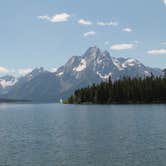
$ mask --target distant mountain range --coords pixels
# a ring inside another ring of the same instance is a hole
[[[58,68],[56,72],[51,72],[47,71],[42,68],[36,68],[30,73],[22,77],[18,78],[11,76],[5,76],[0,78],[0,98],[12,99],[21,100],[29,100],[37,102],[57,102],[61,99],[65,99],[71,95],[76,89],[90,85],[94,83],[100,83],[101,81],[105,81],[111,76],[112,79],[115,80],[119,79],[124,76],[137,77],[142,77],[151,76],[152,73],[155,76],[162,76],[162,70],[157,68],[151,68],[144,65],[136,59],[130,58],[119,58],[111,57],[109,52],[107,51],[102,52],[99,48],[95,47],[91,47],[81,56],[74,56],[70,58],[66,64]]]

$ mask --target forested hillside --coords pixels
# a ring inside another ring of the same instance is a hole
[[[147,77],[143,79],[141,78],[135,78],[125,77],[122,79],[118,80],[114,82],[111,81],[111,77],[108,82],[103,82],[97,85],[93,84],[92,86],[81,89],[75,91],[74,95],[69,98],[66,102],[72,104],[72,103],[79,104],[83,103],[100,104],[122,103],[166,103],[166,77],[162,78],[163,77],[155,77],[152,75],[151,77]]]

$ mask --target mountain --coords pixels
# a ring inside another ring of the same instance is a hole
[[[90,85],[94,83],[99,83],[102,81],[106,81],[110,76],[114,80],[120,79],[124,76],[137,77],[144,77],[149,76],[153,73],[154,76],[158,76],[162,75],[162,70],[160,69],[147,67],[137,60],[132,58],[119,58],[111,57],[109,51],[102,51],[96,47],[91,47],[81,56],[74,56],[69,59],[66,64],[60,67],[57,71],[53,73],[48,71],[46,71],[42,68],[37,68],[27,75],[18,79],[8,90],[6,94],[2,96],[4,98],[30,100],[35,101],[58,101],[61,99],[65,99],[71,95],[76,89],[84,87]]]
[[[39,101],[41,102],[45,101],[46,102],[59,100],[59,85],[58,87],[59,82],[58,78],[53,73],[46,71],[42,68],[36,68],[30,73],[23,77],[19,78],[17,83],[12,87],[10,89],[8,93],[1,97],[5,98],[21,100]]]
[[[161,69],[156,69],[145,66],[142,63],[135,59],[131,58],[119,58],[111,57],[109,52],[106,51],[102,52],[99,48],[95,47],[92,47],[87,50],[83,56],[74,56],[63,66],[58,69],[55,74],[62,80],[67,80],[74,82],[74,85],[78,83],[79,81],[79,84],[85,82],[89,84],[93,83],[94,82],[101,82],[102,80],[106,80],[111,76],[113,80],[116,80],[124,76],[136,77],[140,77],[151,76],[152,72],[155,76],[159,76],[163,74],[162,73]]]
[[[18,80],[16,80],[18,79],[13,76],[7,75],[6,76],[0,77],[0,95],[7,93],[10,88],[11,87],[15,85]]]

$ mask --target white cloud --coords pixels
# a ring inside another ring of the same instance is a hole
[[[163,1],[166,6],[166,0],[163,0]]]
[[[166,56],[166,49],[157,49],[155,50],[151,50],[147,51],[148,54],[153,55],[161,55],[165,54]]]
[[[29,68],[25,69],[20,69],[17,71],[19,75],[25,75],[31,73],[33,69]]]
[[[126,32],[132,32],[134,30],[130,28],[124,28],[123,31]]]
[[[88,20],[81,19],[77,21],[79,22],[78,23],[82,25],[86,25],[87,26],[92,25],[92,22]]]
[[[63,13],[55,15],[51,18],[51,22],[62,22],[69,21],[67,20],[71,17],[70,14],[66,13]]]
[[[118,22],[112,21],[110,22],[97,22],[97,25],[100,26],[118,26]]]
[[[122,50],[132,49],[132,48],[136,47],[136,45],[131,43],[126,43],[122,44],[116,44],[112,45],[110,49],[113,50],[117,51]]]
[[[90,31],[85,33],[84,32],[84,37],[87,37],[96,35],[96,32],[94,31]]]
[[[10,71],[8,69],[4,67],[0,67],[0,74],[8,73]]]
[[[57,14],[52,16],[51,17],[46,15],[42,16],[38,16],[38,19],[43,20],[49,21],[53,23],[64,22],[68,21],[71,16],[70,14],[66,13],[59,13],[61,14]]]

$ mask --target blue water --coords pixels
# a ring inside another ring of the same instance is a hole
[[[166,105],[125,105],[101,106],[97,105],[91,106],[78,106],[70,105],[48,104],[0,104],[0,166],[166,166]]]

